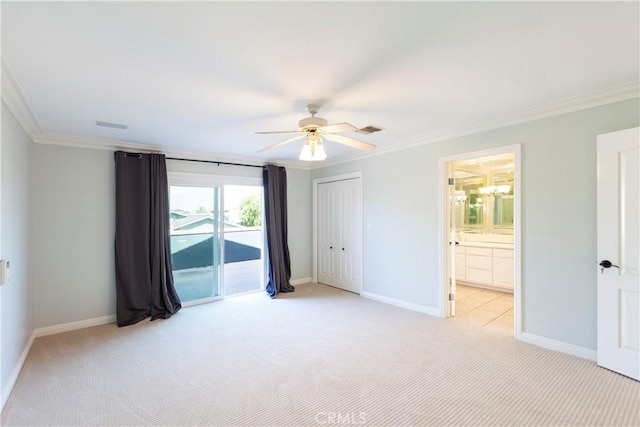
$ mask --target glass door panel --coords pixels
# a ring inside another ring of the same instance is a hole
[[[224,185],[224,282],[225,296],[261,290],[263,286],[263,274],[262,251],[263,246],[262,209],[262,186],[240,185]]]
[[[175,287],[182,302],[187,302],[213,298],[221,295],[221,251],[222,245],[221,237],[220,187],[204,187],[170,186],[170,220],[171,252]]]

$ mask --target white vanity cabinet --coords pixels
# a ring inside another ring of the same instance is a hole
[[[465,280],[466,274],[466,248],[463,246],[456,246],[455,261],[455,270],[456,280]],[[451,265],[449,262],[448,269],[449,269],[447,274],[450,274]],[[451,259],[449,253],[449,260]]]
[[[493,249],[493,286],[510,289],[513,290],[513,278],[514,270],[513,249]]]
[[[492,285],[492,249],[490,248],[468,246],[466,249],[466,281],[476,283],[488,285]]]
[[[479,246],[472,246],[472,243],[456,248],[456,280],[487,287],[508,290],[513,290],[513,249],[507,248],[494,248],[487,245]],[[460,260],[464,257],[464,261]]]

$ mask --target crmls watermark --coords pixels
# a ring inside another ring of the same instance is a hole
[[[366,423],[366,413],[362,412],[357,413],[353,412],[347,412],[343,413],[339,412],[318,412],[315,417],[316,423],[320,425],[360,425]]]

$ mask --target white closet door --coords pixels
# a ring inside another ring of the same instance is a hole
[[[337,264],[336,260],[335,241],[336,228],[334,212],[336,208],[336,195],[333,183],[324,183],[318,185],[317,196],[318,200],[317,205],[318,213],[317,218],[318,234],[318,282],[336,286],[339,280],[336,269]]]
[[[362,234],[361,205],[360,183],[359,179],[350,179],[319,184],[317,193],[318,219],[318,282],[333,286],[353,292],[359,293],[361,284]]]

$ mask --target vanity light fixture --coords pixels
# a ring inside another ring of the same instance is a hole
[[[511,189],[510,185],[493,185],[489,186],[483,187],[478,188],[479,193],[483,195],[500,194],[504,194],[509,193]]]
[[[487,186],[485,187],[479,187],[478,190],[480,194],[485,195],[492,194],[495,192],[496,188],[496,186]]]

